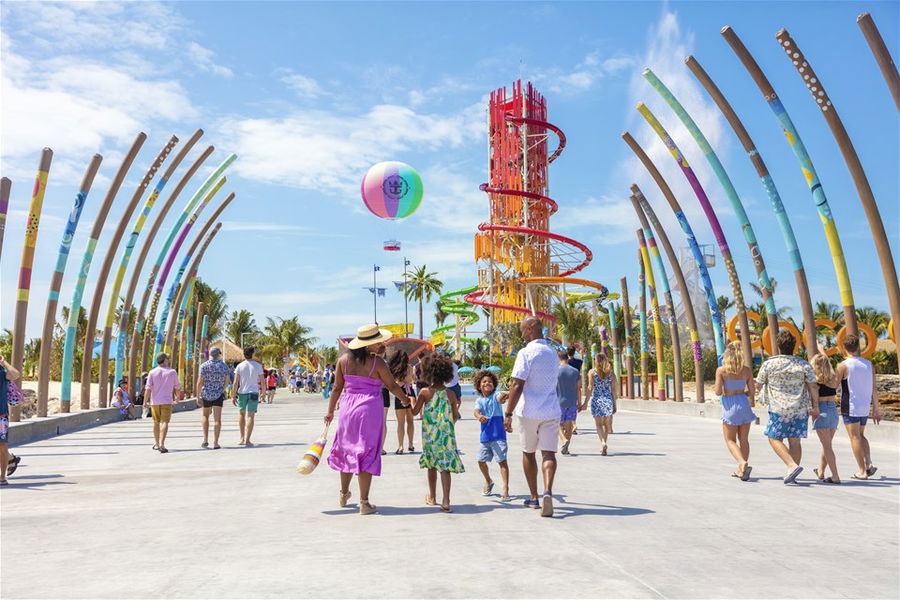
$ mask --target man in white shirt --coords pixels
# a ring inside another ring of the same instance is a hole
[[[265,389],[264,385],[264,371],[261,364],[252,359],[256,348],[249,345],[244,351],[245,360],[238,364],[234,373],[233,394],[232,398],[233,404],[239,408],[239,426],[241,438],[239,445],[250,447],[254,446],[250,441],[254,424],[255,414],[258,408],[260,392]]]
[[[851,442],[851,447],[859,469],[851,478],[865,480],[874,475],[878,468],[872,464],[870,446],[865,434],[865,428],[870,412],[876,425],[880,422],[881,416],[874,371],[872,364],[860,355],[860,341],[857,335],[847,334],[843,342],[846,359],[837,365],[836,372],[841,381],[841,414]]]
[[[507,431],[512,432],[512,415],[517,416],[523,453],[523,467],[531,498],[525,501],[526,506],[541,508],[541,516],[553,516],[552,487],[556,469],[556,453],[561,412],[556,393],[559,363],[556,352],[543,337],[543,326],[540,319],[531,315],[522,322],[521,329],[526,346],[518,352],[511,375],[511,381],[504,422]],[[538,502],[537,485],[537,465],[535,453],[540,448],[542,455],[542,468],[544,487],[542,502]]]

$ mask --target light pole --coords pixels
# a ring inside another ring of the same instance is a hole
[[[377,271],[379,271],[381,267],[377,265],[373,265],[373,306],[374,322],[377,326],[377,297],[378,293],[377,282]]]
[[[404,283],[403,287],[404,307],[405,314],[404,321],[404,336],[408,337],[409,333],[407,328],[408,320],[408,298],[407,291],[408,293],[407,284],[407,268],[410,264],[410,261],[404,256]]]

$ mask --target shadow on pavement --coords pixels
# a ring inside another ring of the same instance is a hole
[[[607,458],[615,457],[638,456],[667,456],[667,453],[649,453],[627,452],[622,452],[608,451]],[[572,453],[572,456],[603,456],[599,453],[589,453],[580,452],[576,453]]]

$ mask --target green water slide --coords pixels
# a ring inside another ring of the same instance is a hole
[[[435,328],[431,333],[432,336],[455,330],[457,327],[464,329],[479,321],[479,315],[473,310],[473,306],[460,298],[479,289],[476,285],[468,288],[458,290],[446,293],[440,296],[438,303],[439,308],[445,313],[452,315],[458,315],[460,318],[459,322],[455,322]],[[474,342],[475,338],[460,337],[461,343],[470,343]],[[448,339],[454,336],[447,335]]]

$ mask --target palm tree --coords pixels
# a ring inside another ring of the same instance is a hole
[[[263,335],[261,339],[261,356],[273,362],[285,361],[291,354],[308,349],[318,339],[308,335],[313,330],[302,325],[298,317],[294,316],[288,319],[278,317],[277,321],[267,316],[267,323],[263,330]]]
[[[856,312],[858,321],[872,328],[878,338],[883,336],[887,331],[890,318],[889,314],[874,307],[857,307]]]
[[[195,293],[194,291],[195,302],[204,302],[204,314],[208,316],[208,327],[207,331],[208,339],[212,341],[221,337],[223,324],[227,312],[226,293],[222,290],[215,289],[198,278],[195,281]]]
[[[426,264],[420,267],[413,267],[411,273],[407,278],[408,285],[404,292],[407,299],[412,299],[418,302],[419,314],[419,329],[420,339],[424,339],[423,310],[423,302],[431,302],[434,297],[440,295],[444,283],[437,279],[437,272],[428,272]]]
[[[337,347],[321,345],[316,348],[316,353],[319,357],[322,363],[327,364],[334,364],[337,362],[338,354]]]
[[[718,308],[722,319],[723,324],[727,324],[726,311],[731,308],[735,306],[735,301],[727,296],[719,296],[717,299]]]
[[[23,373],[30,373],[30,378],[35,379],[35,371],[40,361],[41,344],[42,340],[38,336],[27,341],[24,347]]]
[[[843,324],[843,312],[840,306],[833,303],[829,303],[822,301],[818,301],[814,307],[814,319],[827,319],[837,323],[834,329],[828,328],[824,328],[825,342],[825,348],[833,346],[833,337]]]
[[[449,314],[443,310],[443,309],[439,301],[438,303],[435,304],[435,311],[434,315],[435,321],[437,326],[442,326],[445,322]]]
[[[0,356],[4,356],[7,360],[11,360],[13,341],[12,330],[4,328],[2,334],[0,334]]]
[[[470,366],[477,369],[489,361],[489,347],[487,341],[477,337],[468,344],[468,355]]]
[[[567,343],[571,345],[579,342],[584,343],[590,340],[593,329],[592,324],[592,318],[589,311],[576,305],[572,306],[568,306],[562,303],[559,303],[554,306],[553,313],[557,320],[557,326],[562,337]]]
[[[243,342],[242,340],[244,335],[251,335],[258,334],[258,328],[252,313],[244,308],[231,313],[229,319],[224,327],[225,334],[231,341],[237,345],[242,346]]]

